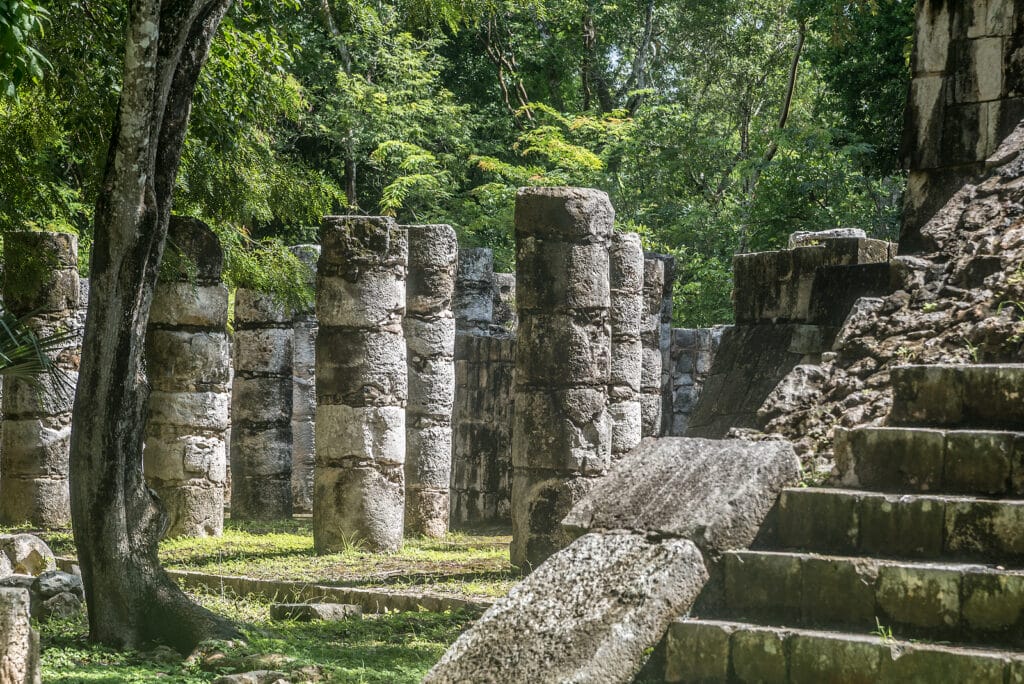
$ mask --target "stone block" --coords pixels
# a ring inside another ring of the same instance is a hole
[[[450,357],[432,358],[410,357],[409,362],[407,411],[410,415],[423,416],[435,416],[443,418],[450,417],[453,409],[455,383],[453,362]]]
[[[320,554],[338,552],[357,546],[375,552],[396,552],[402,545],[405,491],[402,466],[384,466],[380,468],[372,467],[318,467],[315,472],[313,529],[315,551]]]
[[[799,476],[799,461],[787,442],[746,442],[739,440],[719,441],[673,437],[648,441],[614,464],[607,476],[601,478],[565,519],[563,524],[580,529],[623,529],[652,531],[691,539],[706,553],[716,556],[729,549],[746,547],[753,541],[763,520],[776,501],[783,486],[795,483]]]
[[[603,241],[590,244],[575,244],[553,240],[526,238],[517,242],[517,307],[519,311],[555,312],[607,308],[610,299],[608,243]]]
[[[850,555],[857,553],[860,525],[860,497],[837,495],[833,490],[808,488],[783,490],[779,500],[779,542],[784,548],[818,549],[831,553]]]
[[[854,481],[867,488],[889,491],[933,491],[941,489],[944,479],[945,432],[937,430],[894,428],[861,428],[846,433],[846,439],[837,440],[837,461],[851,463]]]
[[[274,620],[291,620],[300,622],[319,621],[336,621],[361,617],[363,613],[362,607],[358,605],[330,603],[280,603],[271,605],[270,610],[270,617]]]
[[[237,374],[234,379],[231,411],[234,425],[247,424],[286,424],[290,422],[291,416],[293,386],[292,377],[247,377]]]
[[[292,373],[294,332],[292,328],[263,328],[236,329],[234,340],[234,356],[233,361],[236,374],[266,374],[292,377]]]
[[[71,519],[68,480],[64,478],[25,478],[5,476],[3,494],[0,498],[0,523],[11,525],[21,524],[28,520],[35,526],[42,528],[66,528],[70,526]]]
[[[232,475],[231,516],[236,520],[290,520],[293,512],[291,493],[291,484],[290,473],[283,474],[279,473],[274,476],[252,476],[240,473],[236,475],[233,468]]]
[[[354,406],[322,404],[317,408],[316,437],[316,457],[318,466],[335,467],[347,462],[398,466],[404,463],[406,450],[405,435],[405,411],[399,406]]]
[[[321,254],[318,264],[318,272],[333,271],[338,275],[348,275],[352,281],[360,274],[371,270],[397,267],[404,271],[408,258],[408,234],[406,229],[398,226],[393,218],[376,216],[342,215],[338,216],[324,216],[320,232]]]
[[[187,393],[152,391],[149,401],[149,423],[154,424],[172,426],[189,426],[201,429],[222,431],[228,429],[229,401],[229,394],[214,392],[191,392]]]
[[[997,573],[969,573],[964,576],[961,584],[962,618],[964,625],[972,631],[993,634],[1003,633],[1010,634],[1022,634],[1024,629],[1024,574],[1001,572]]]
[[[405,341],[401,333],[322,327],[318,333],[316,383],[319,404],[346,404],[352,406],[382,406],[403,404],[407,398],[407,362]]]
[[[608,535],[588,534],[546,562],[485,613],[468,631],[464,632],[426,677],[424,683],[573,681],[630,682],[643,664],[646,650],[656,644],[674,616],[688,609],[708,577],[698,550],[686,540],[671,539],[649,542],[639,535]]]
[[[54,417],[70,414],[73,406],[78,375],[76,371],[62,371],[60,375],[41,374],[36,377],[36,382],[31,382],[25,378],[9,377],[5,379],[2,401],[4,414],[8,420],[13,418]]]
[[[707,623],[695,620],[678,620],[671,625],[666,637],[666,664],[665,681],[674,684],[687,684],[699,682],[728,682],[730,656],[730,640],[733,632],[731,628],[721,623]]]
[[[727,553],[724,557],[725,599],[728,611],[734,615],[774,620],[795,621],[800,619],[801,611],[802,571],[800,557],[792,554],[768,554],[746,555]]]
[[[237,427],[232,431],[231,446],[231,469],[233,481],[236,477],[253,477],[251,478],[286,476],[290,479],[292,460],[291,430],[290,425],[265,428],[261,427]]]
[[[28,590],[12,588],[0,588],[0,680],[7,684],[37,684],[41,683],[39,655],[39,634],[31,627],[30,614],[30,596]]]
[[[149,325],[156,327],[175,327],[188,326],[221,330],[226,327],[228,315],[228,289],[223,285],[197,285],[189,283],[172,282],[159,284],[155,290],[150,313]]]
[[[415,482],[426,487],[447,488],[451,479],[452,431],[450,426],[431,426],[419,428],[407,428],[406,435],[407,446],[406,451],[406,466],[407,482]]]
[[[27,419],[5,419],[0,434],[0,464],[5,478],[20,477],[66,479],[68,475],[71,427],[69,414],[64,416]]]
[[[448,531],[450,501],[448,488],[440,489],[425,488],[421,485],[407,487],[405,501],[405,532],[410,535],[423,536],[438,539],[443,538]]]
[[[457,279],[460,284],[474,283],[490,288],[493,281],[493,251],[488,248],[475,247],[459,249],[458,253],[457,274]]]
[[[205,477],[213,482],[222,483],[225,477],[227,455],[225,435],[219,432],[200,432],[188,426],[163,426],[150,424],[147,428],[145,447],[143,453],[144,470],[148,480],[160,480],[168,482],[185,480],[197,477]]]
[[[963,682],[999,684],[1004,681],[1005,661],[1000,654],[987,654],[976,651],[969,653],[912,645],[882,662],[881,681],[890,682]]]
[[[872,684],[885,680],[880,677],[882,662],[889,658],[889,647],[874,637],[849,635],[842,638],[823,638],[798,632],[790,638],[789,682],[841,682],[845,684]]]
[[[522,386],[548,387],[562,383],[564,378],[567,384],[600,386],[607,385],[609,380],[611,357],[610,327],[605,312],[580,313],[571,314],[534,314],[521,318],[517,341],[516,382]]]
[[[0,534],[0,555],[6,559],[9,565],[11,573],[27,575],[35,577],[56,570],[56,561],[53,552],[43,540],[32,534],[20,533],[22,534]]]
[[[961,571],[954,569],[936,568],[895,564],[885,564],[879,570],[876,598],[878,606],[882,614],[879,618],[884,625],[892,623],[910,628],[940,630],[951,630],[959,623],[960,609],[960,587]]]
[[[941,501],[925,497],[912,498],[908,496],[887,495],[864,497],[861,502],[859,518],[860,538],[860,551],[869,554],[897,557],[939,557],[943,550],[943,530],[945,515],[945,507]]]
[[[606,241],[612,237],[615,213],[606,193],[594,189],[559,187],[529,187],[517,191],[515,215],[517,240],[527,236],[548,240],[566,242],[585,242],[595,239]]]
[[[403,320],[403,324],[409,358],[418,357],[428,358],[438,356],[451,356],[454,352],[456,323],[454,318],[449,315],[438,315],[427,318],[408,316]]]
[[[208,225],[196,218],[172,214],[169,224],[164,259],[161,265],[161,275],[164,281],[196,282],[203,284],[217,283],[221,280],[223,269],[224,254],[218,237]]]
[[[738,630],[732,636],[732,664],[737,682],[758,682],[784,684],[789,681],[787,677],[787,659],[784,633],[774,630]]]
[[[456,274],[458,247],[456,233],[449,225],[419,225],[406,227],[409,234],[409,260],[407,290],[407,307],[409,313],[421,313],[450,309]]]
[[[207,483],[203,485],[191,485],[183,486],[179,484],[169,487],[157,484],[153,487],[167,510],[169,521],[168,528],[164,536],[170,538],[183,536],[190,537],[220,536],[223,532],[224,506],[224,487]]]
[[[989,494],[999,494],[1008,493],[1012,467],[1015,434],[977,431],[951,431],[946,434],[945,445],[944,491]]]
[[[197,391],[201,389],[226,389],[231,378],[231,347],[226,332],[198,332],[154,328],[147,331],[146,348],[147,367],[146,374],[152,388],[160,391],[175,392]]]
[[[871,561],[857,562],[834,558],[807,556],[802,561],[801,614],[805,623],[829,625],[854,624],[872,624],[876,616],[874,587],[878,573],[878,566]]]
[[[642,432],[642,437],[657,437],[661,435],[662,410],[663,399],[659,387],[659,392],[655,394],[646,392],[639,395],[639,400],[641,404]]]
[[[627,453],[640,444],[642,437],[642,408],[639,400],[609,401],[608,411],[611,422],[611,451],[613,455]]]
[[[522,435],[513,450],[512,460],[515,467],[573,471],[595,474],[603,472],[610,464],[611,422],[607,407],[607,389],[601,387],[594,389],[573,389],[526,392],[519,391],[516,396],[516,407],[513,418],[513,433]]]
[[[609,379],[609,384],[626,388],[635,393],[640,391],[644,360],[642,343],[638,340],[613,340],[611,346],[611,357]]]
[[[945,526],[946,550],[951,553],[992,560],[1003,563],[1011,559],[1024,558],[1024,501],[996,501],[954,500],[945,504]]]
[[[401,272],[389,271],[370,271],[358,274],[358,278],[352,281],[340,277],[318,276],[316,313],[321,326],[343,326],[355,328],[373,328],[400,325],[406,306],[406,286]]]
[[[510,549],[510,558],[513,565],[526,569],[538,566],[551,554],[567,546],[575,537],[559,524],[593,484],[593,479],[580,476],[567,478],[556,471],[530,470],[516,468],[513,473],[511,498],[513,502],[512,512],[513,540]]]

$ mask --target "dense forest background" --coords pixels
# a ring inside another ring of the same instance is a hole
[[[469,0],[455,4],[414,0],[235,0],[198,85],[174,209],[210,221],[228,246],[229,274],[236,284],[267,287],[301,281],[281,246],[315,240],[321,215],[341,212],[384,213],[404,221],[454,224],[464,245],[493,247],[501,268],[511,268],[513,196],[518,186],[568,184],[601,188],[611,194],[621,228],[641,232],[647,248],[678,257],[677,325],[701,326],[730,321],[731,258],[735,252],[777,248],[792,231],[858,226],[877,236],[895,238],[904,183],[898,159],[914,11],[912,0]],[[87,261],[90,227],[117,102],[123,64],[125,4],[94,0],[24,3],[26,22],[0,21],[0,232],[34,227],[77,232]],[[2,49],[9,43],[29,50],[13,57]]]

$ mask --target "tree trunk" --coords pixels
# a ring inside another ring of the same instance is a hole
[[[229,0],[131,0],[129,9],[123,86],[97,207],[91,271],[91,288],[71,441],[70,473],[73,528],[85,587],[91,639],[119,648],[136,648],[159,640],[185,652],[206,638],[238,636],[230,622],[194,604],[161,569],[156,546],[167,525],[167,515],[155,494],[146,487],[142,469],[142,447],[148,396],[143,354],[149,312],[169,222],[171,201],[195,84]]]

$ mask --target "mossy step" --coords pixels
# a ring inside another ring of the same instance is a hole
[[[911,643],[868,633],[857,634],[815,630],[780,628],[733,622],[681,618],[672,624],[666,638],[666,662],[665,681],[674,683],[799,682],[822,682],[904,684],[910,683],[967,682],[974,684],[1001,684],[1024,681],[1024,652],[966,648],[930,643]]]
[[[1024,424],[1024,364],[963,364],[959,365],[911,365],[894,368],[890,373],[894,392],[893,405],[889,418],[891,424],[903,426],[934,426],[1021,429]]]
[[[884,492],[918,492],[1007,496],[1024,496],[1024,432],[981,430],[947,430],[923,428],[865,427],[836,433],[835,452],[841,483],[845,486]]]
[[[1024,647],[1024,571],[1009,571],[978,565],[912,562],[783,552],[739,551],[724,555],[724,600],[722,610],[714,612],[716,617],[749,619],[770,624],[847,629],[856,632],[870,632],[880,622],[901,638],[922,638],[978,644]]]
[[[1012,567],[1024,567],[1024,499],[987,499],[965,496],[909,494],[904,495],[831,488],[789,488],[782,492],[778,506],[777,534],[773,544],[761,544],[766,548],[788,549],[830,554],[912,559],[931,559],[977,561]]]

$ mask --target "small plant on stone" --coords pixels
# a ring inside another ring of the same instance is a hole
[[[980,353],[978,346],[965,339],[964,342],[973,363],[979,363]]]
[[[879,637],[884,644],[889,644],[895,642],[895,638],[892,631],[891,627],[886,626],[881,623],[876,615],[876,628],[870,633],[873,635]]]

